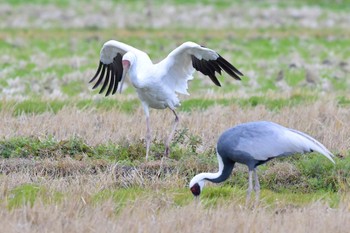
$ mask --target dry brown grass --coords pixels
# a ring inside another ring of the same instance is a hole
[[[246,208],[233,201],[229,204],[221,204],[215,207],[206,208],[199,203],[194,202],[188,205],[180,207],[171,206],[172,201],[169,197],[158,194],[129,203],[119,214],[115,212],[116,206],[115,202],[107,201],[97,205],[89,205],[84,199],[73,196],[58,204],[44,204],[40,202],[35,203],[33,207],[26,206],[9,212],[6,208],[0,208],[0,222],[3,232],[101,232],[287,232],[310,232],[327,233],[348,232],[350,225],[349,205],[343,202],[338,209],[333,209],[321,203],[315,203],[302,208],[284,207],[269,208],[269,207]]]
[[[311,203],[303,207],[287,206],[283,203],[270,206],[266,202],[253,209],[242,206],[242,200],[221,201],[216,206],[194,203],[183,205],[176,205],[174,192],[164,190],[182,189],[188,182],[185,177],[179,175],[175,172],[161,177],[149,176],[137,169],[131,169],[124,172],[109,164],[95,165],[67,158],[58,161],[47,159],[38,161],[24,160],[5,160],[0,164],[3,174],[0,178],[0,219],[1,231],[10,232],[223,232],[347,232],[350,227],[349,201],[345,198],[335,210],[322,202]],[[251,108],[241,108],[237,105],[212,107],[206,110],[195,110],[190,113],[180,112],[180,128],[188,128],[190,133],[199,136],[202,140],[198,150],[202,151],[214,147],[218,136],[226,128],[242,122],[260,120],[270,120],[308,133],[318,139],[334,152],[344,153],[350,146],[350,113],[348,109],[337,106],[335,99],[321,99],[314,103],[284,108],[278,111],[272,111],[262,106]],[[16,117],[7,108],[0,111],[0,137],[5,139],[20,136],[32,136],[45,138],[52,134],[59,141],[75,136],[82,137],[90,146],[111,141],[117,143],[126,139],[132,142],[144,137],[145,132],[144,115],[141,107],[133,114],[128,114],[114,110],[109,111],[83,110],[65,108],[56,114],[48,113],[37,115],[23,115]],[[7,209],[7,200],[11,195],[10,190],[23,184],[34,184],[44,188],[47,192],[39,196],[33,206],[28,205]],[[140,198],[129,202],[122,210],[119,201],[106,199],[101,202],[95,202],[92,196],[104,190],[117,190],[122,187],[142,187],[151,191],[142,194]],[[173,119],[172,113],[168,111],[151,111],[151,119],[154,137],[160,140],[166,137]],[[281,162],[280,166],[286,166],[290,170],[287,175],[299,176],[290,165]],[[55,192],[63,193],[63,199],[59,201],[51,200]],[[160,166],[155,162],[147,165],[145,169]]]
[[[186,181],[174,175],[160,178],[146,178],[137,170],[127,173],[127,176],[119,177],[117,183],[114,174],[115,168],[111,165],[103,171],[98,171],[94,174],[86,174],[82,169],[77,169],[76,173],[66,176],[50,176],[42,173],[39,165],[46,166],[59,166],[54,162],[45,159],[45,161],[36,162],[37,167],[24,166],[16,171],[0,176],[0,223],[2,232],[121,232],[288,232],[347,232],[350,226],[350,207],[348,199],[344,198],[337,208],[332,208],[321,202],[317,202],[301,207],[280,203],[273,206],[264,203],[254,208],[246,208],[239,199],[232,199],[228,204],[226,200],[222,200],[216,205],[208,205],[204,202],[192,201],[188,204],[182,205],[175,204],[175,193],[164,190],[185,187]],[[32,207],[29,203],[9,210],[7,202],[11,196],[10,190],[22,184],[34,184],[44,188],[46,192],[37,196],[37,200]],[[134,200],[130,200],[125,206],[118,200],[105,199],[100,202],[94,201],[93,195],[104,190],[116,190],[129,184],[146,187],[147,191]],[[53,199],[55,191],[64,194],[63,200],[58,201]],[[75,161],[69,160],[61,162],[67,166],[78,167]]]
[[[240,232],[345,232],[347,228],[347,220],[349,220],[348,209],[341,207],[340,209],[334,210],[320,204],[316,204],[300,209],[270,209],[266,208],[248,209],[238,205],[234,202],[228,205],[221,205],[216,208],[212,208],[206,209],[199,205],[193,204],[185,207],[165,209],[155,212],[154,209],[157,209],[157,201],[152,200],[152,204],[146,205],[144,210],[136,209],[128,210],[121,214],[120,219],[129,218],[131,213],[132,219],[138,219],[137,224],[131,224],[122,227],[127,231],[132,232],[144,231],[142,232]],[[151,206],[155,207],[148,209]]]
[[[334,99],[322,99],[310,104],[305,104],[292,107],[286,107],[278,111],[272,111],[262,106],[257,106],[253,108],[241,108],[237,105],[225,106],[215,106],[205,110],[194,110],[190,113],[184,112],[179,112],[180,122],[179,129],[188,128],[190,133],[198,136],[203,140],[199,148],[199,152],[214,146],[219,135],[226,129],[242,122],[261,120],[267,120],[276,122],[288,127],[297,129],[313,136],[322,142],[331,150],[335,152],[343,152],[350,147],[350,113],[348,108],[339,107]],[[136,141],[145,137],[145,119],[143,111],[140,106],[132,115],[116,110],[107,111],[87,110],[80,110],[73,108],[65,108],[55,114],[47,112],[39,115],[22,115],[14,118],[11,111],[4,109],[0,111],[0,137],[5,139],[20,136],[32,136],[45,138],[50,135],[59,140],[64,140],[73,137],[82,137],[90,146],[110,141],[116,143],[123,140]],[[163,111],[152,110],[151,115],[152,138],[160,140],[165,139],[170,131],[173,120],[173,115],[169,110]]]

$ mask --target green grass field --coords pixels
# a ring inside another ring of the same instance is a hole
[[[350,2],[346,0],[334,1],[230,1],[226,0],[212,1],[153,0],[143,1],[72,1],[38,0],[33,1],[12,0],[0,3],[0,160],[0,224],[5,232],[191,232],[195,230],[201,232],[345,232],[349,229],[350,147],[350,28]],[[121,94],[105,97],[92,90],[88,82],[97,70],[100,47],[109,39],[121,41],[147,52],[154,62],[158,62],[184,41],[192,41],[215,50],[235,65],[245,75],[239,83],[226,75],[219,77],[222,87],[214,86],[209,79],[196,72],[189,86],[190,96],[180,96],[182,104],[177,111],[180,117],[180,124],[171,145],[170,158],[161,161],[166,137],[171,128],[173,117],[170,111],[151,111],[152,139],[150,161],[145,161],[145,121],[142,108],[131,84]],[[316,153],[274,160],[260,167],[259,173],[262,190],[259,206],[244,206],[248,176],[246,166],[237,166],[229,180],[219,185],[207,184],[200,201],[195,201],[187,185],[196,173],[217,170],[215,142],[222,131],[238,123],[258,120],[270,120],[308,133],[326,145],[336,156],[334,165]]]

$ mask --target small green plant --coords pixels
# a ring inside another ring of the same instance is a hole
[[[8,206],[9,208],[13,208],[18,207],[22,205],[28,204],[32,206],[34,203],[37,197],[39,192],[41,191],[40,187],[35,185],[26,184],[13,189],[10,193],[10,195],[8,201]]]
[[[33,206],[34,203],[39,197],[41,201],[50,203],[53,202],[58,202],[63,198],[63,194],[62,194],[58,192],[49,193],[46,189],[37,185],[31,184],[24,184],[19,186],[18,186],[11,190],[6,197],[7,207],[10,209],[21,207],[21,206],[26,205]]]
[[[350,98],[348,98],[345,96],[341,96],[339,97],[338,98],[338,105],[342,107],[345,107],[350,105]]]
[[[111,199],[116,204],[115,211],[117,213],[123,209],[128,203],[132,202],[141,197],[143,197],[147,195],[147,194],[150,190],[139,188],[141,187],[128,187],[130,188],[126,188],[110,189],[101,191],[97,193],[92,196],[92,201],[97,205]]]

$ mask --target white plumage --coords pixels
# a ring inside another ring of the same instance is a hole
[[[146,159],[148,158],[149,148],[151,139],[149,121],[149,108],[162,109],[168,108],[172,110],[175,116],[175,123],[167,141],[165,155],[169,154],[169,144],[174,133],[178,122],[178,117],[175,110],[181,103],[176,93],[188,95],[188,81],[193,79],[193,74],[195,70],[199,71],[210,78],[218,87],[220,85],[215,72],[221,74],[222,69],[232,77],[238,80],[243,74],[239,71],[231,64],[213,50],[204,47],[192,42],[186,42],[175,49],[164,59],[157,64],[153,64],[148,55],[144,52],[126,44],[112,40],[105,43],[102,48],[100,54],[100,61],[98,69],[96,73],[90,82],[97,80],[92,89],[102,85],[101,89],[99,93],[103,93],[107,88],[106,96],[116,93],[120,82],[119,90],[122,91],[122,86],[127,72],[129,72],[130,79],[132,84],[136,89],[139,98],[145,111],[147,128],[146,141],[147,145],[146,154]]]

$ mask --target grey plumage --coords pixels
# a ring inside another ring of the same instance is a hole
[[[272,122],[261,121],[257,122],[251,122],[238,125],[225,131],[219,138],[217,144],[217,156],[220,170],[216,173],[202,173],[197,175],[191,180],[190,185],[191,190],[194,195],[199,195],[204,185],[204,181],[209,181],[217,183],[224,181],[229,177],[236,162],[247,165],[249,170],[249,182],[247,196],[248,201],[253,188],[252,177],[254,172],[255,185],[254,188],[257,194],[257,200],[259,195],[260,187],[256,170],[257,166],[261,165],[274,158],[278,157],[291,155],[299,153],[307,153],[317,151],[326,157],[334,163],[333,159],[334,155],[324,146],[314,138],[306,134],[296,130],[287,128]]]

